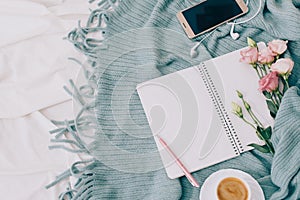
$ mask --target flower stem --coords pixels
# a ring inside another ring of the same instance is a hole
[[[261,73],[258,69],[258,65],[256,64],[254,64],[253,67],[256,71],[256,72],[260,79],[261,77],[262,79],[262,74]]]
[[[262,78],[262,76],[257,68],[255,68],[256,71],[260,79]]]
[[[259,131],[256,131],[259,136],[259,138],[263,138],[262,139],[265,143],[270,151],[271,154],[274,155],[275,151],[273,146],[271,142],[267,139],[264,138]]]
[[[251,117],[257,125],[263,127],[262,123],[261,123],[252,111],[251,108],[248,112]]]
[[[252,127],[256,130],[256,127],[251,123],[244,118],[242,118],[243,121]]]
[[[283,96],[279,90],[278,89],[275,91],[281,103],[281,101]]]
[[[260,68],[263,73],[263,75],[266,75],[268,73],[265,67],[265,65],[259,65]]]
[[[276,97],[275,97],[273,92],[270,92],[271,96],[271,98],[270,99],[275,106],[276,108],[276,113],[279,107],[278,101],[277,101]]]
[[[270,151],[271,154],[274,155],[275,151],[273,146],[271,142],[268,140],[264,140],[264,141],[268,147]]]
[[[281,96],[279,92],[278,91],[277,89],[275,92],[274,90],[274,96],[276,97],[278,104],[278,108],[280,106],[281,100]]]
[[[275,151],[273,146],[271,142],[268,140],[267,139],[266,144],[269,148],[272,155],[274,155]]]
[[[290,87],[288,82],[287,79],[288,79],[285,75],[283,78],[285,83],[288,89]]]
[[[253,120],[256,125],[259,126],[263,127],[262,123],[261,123],[252,111],[250,105],[243,99],[245,98],[241,98],[246,109],[250,116]]]
[[[279,108],[280,102],[280,101],[277,96],[276,93],[277,92],[272,92],[272,98],[274,99],[276,107]]]
[[[259,64],[259,69],[261,76],[261,77],[265,76],[264,70],[262,69],[260,65]]]

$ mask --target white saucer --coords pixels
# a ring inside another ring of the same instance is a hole
[[[250,175],[242,171],[234,169],[224,169],[216,172],[212,174],[206,179],[201,188],[199,198],[201,200],[217,200],[215,193],[216,184],[218,184],[218,182],[224,178],[229,177],[235,177],[240,178],[246,181],[248,184],[251,190],[251,200],[265,200],[263,191],[257,181]]]

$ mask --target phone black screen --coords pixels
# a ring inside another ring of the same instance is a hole
[[[235,0],[208,0],[204,2],[199,4],[198,5],[186,10],[182,13],[189,24],[195,35],[210,28],[235,16],[242,13],[242,11],[238,4],[237,4]]]

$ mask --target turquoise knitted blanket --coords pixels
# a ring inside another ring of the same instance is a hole
[[[89,155],[89,159],[74,163],[72,167],[58,176],[56,181],[47,186],[50,187],[67,176],[74,176],[78,178],[78,182],[70,187],[62,194],[60,198],[79,199],[157,199],[161,200],[180,199],[199,199],[199,189],[192,187],[185,177],[173,180],[168,178],[163,167],[142,107],[135,88],[138,83],[195,65],[202,61],[233,51],[246,46],[246,37],[250,37],[257,41],[263,41],[267,42],[273,39],[281,39],[288,40],[288,50],[284,57],[291,57],[296,63],[289,81],[292,86],[284,97],[274,125],[274,133],[272,137],[276,152],[273,158],[270,154],[262,154],[254,150],[243,154],[236,158],[193,173],[201,185],[208,176],[219,169],[230,168],[240,169],[252,175],[260,184],[264,192],[266,199],[300,199],[300,129],[299,125],[300,119],[300,62],[300,0],[262,0],[262,7],[259,13],[253,20],[236,26],[236,32],[240,33],[240,37],[237,41],[233,41],[229,34],[231,26],[224,24],[213,32],[199,37],[197,41],[210,34],[201,44],[198,50],[200,55],[192,60],[189,52],[196,42],[187,39],[175,16],[177,12],[192,5],[192,1],[186,0],[153,0],[149,1],[133,0],[122,1],[102,0],[94,3],[99,3],[99,8],[91,11],[91,16],[86,24],[81,22],[67,37],[79,51],[86,55],[86,61],[75,61],[83,66],[83,74],[87,80],[87,84],[70,81],[73,90],[65,88],[77,101],[80,106],[76,120],[55,123],[62,126],[58,129],[51,131],[57,138],[52,142],[61,143],[69,143],[73,148],[60,145],[54,145],[50,148],[62,148],[85,155]],[[241,21],[250,17],[256,12],[259,6],[259,0],[249,0],[249,14],[236,21]],[[62,138],[67,131],[69,140]]]

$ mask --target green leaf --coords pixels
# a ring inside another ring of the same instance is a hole
[[[271,138],[272,134],[272,129],[270,125],[269,128],[268,126],[265,130],[264,128],[264,133],[265,135],[263,137],[268,140]]]
[[[272,97],[272,96],[269,92],[265,91],[263,91],[263,95],[268,99],[271,99]]]
[[[266,100],[267,105],[269,110],[270,110],[270,114],[274,119],[277,113],[277,108],[275,104],[274,106],[274,103],[272,101],[268,100]]]
[[[271,138],[272,132],[272,128],[270,126],[265,129],[262,128],[258,126],[257,128],[257,132],[261,133],[257,135],[259,136],[258,137],[262,140],[269,140]]]
[[[248,146],[252,147],[257,150],[263,153],[269,153],[270,151],[270,150],[267,145],[260,145],[253,143],[248,145]]]
[[[276,116],[276,113],[274,113],[270,112],[270,115],[274,120]]]

